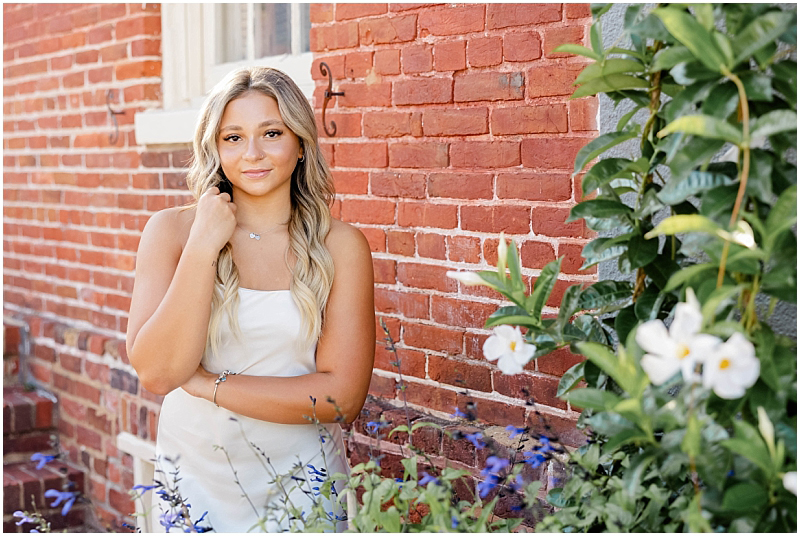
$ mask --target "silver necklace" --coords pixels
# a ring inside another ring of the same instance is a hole
[[[247,234],[250,239],[253,239],[259,241],[261,240],[261,234],[250,231],[248,231],[242,227],[240,226],[242,225],[237,224],[238,227]],[[267,232],[271,231],[278,227],[279,227],[286,224],[280,223],[279,223],[270,228]]]

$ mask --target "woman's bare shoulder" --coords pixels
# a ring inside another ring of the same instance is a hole
[[[338,255],[366,254],[369,255],[369,245],[363,233],[357,228],[349,224],[332,218],[330,230],[325,241],[328,248],[334,258]]]
[[[156,212],[147,222],[143,231],[143,239],[147,238],[149,242],[157,243],[161,245],[177,247],[182,250],[185,244],[188,239],[189,231],[195,216],[196,207],[172,207]]]

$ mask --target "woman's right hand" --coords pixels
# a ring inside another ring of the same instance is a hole
[[[187,244],[192,243],[207,248],[213,248],[214,253],[218,253],[230,239],[236,227],[236,207],[228,193],[221,193],[217,187],[211,187],[199,198]]]

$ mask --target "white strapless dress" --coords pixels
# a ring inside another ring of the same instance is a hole
[[[290,530],[292,526],[283,506],[287,499],[307,514],[315,500],[325,500],[312,488],[320,485],[318,472],[349,474],[341,428],[338,424],[325,424],[323,432],[312,423],[289,425],[261,421],[233,413],[206,400],[194,397],[179,388],[165,396],[159,419],[156,452],[159,467],[167,474],[156,474],[156,479],[172,481],[171,471],[178,467],[179,491],[189,505],[193,522],[208,511],[202,526],[210,523],[216,532],[234,532],[261,531],[256,522],[263,520],[269,533]],[[201,363],[207,370],[216,374],[226,370],[245,375],[291,377],[315,372],[315,346],[305,349],[301,347],[301,317],[289,291],[259,291],[240,288],[238,317],[241,333],[237,338],[225,321],[219,355],[212,355],[208,349]],[[164,532],[158,517],[169,508],[167,504],[153,493],[153,509],[150,514],[151,527]],[[326,511],[339,516],[344,515],[338,506],[325,501]]]

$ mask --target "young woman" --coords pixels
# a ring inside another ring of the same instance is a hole
[[[149,219],[140,241],[127,337],[128,354],[144,388],[165,396],[160,415],[157,442],[159,462],[167,473],[178,467],[178,488],[190,506],[193,521],[208,510],[206,518],[217,532],[246,532],[260,520],[270,532],[289,528],[286,505],[309,514],[319,473],[347,472],[338,411],[327,399],[332,398],[347,421],[355,419],[363,406],[371,376],[375,336],[372,263],[368,243],[357,229],[331,218],[329,207],[333,197],[331,174],[319,147],[313,110],[295,83],[280,70],[250,67],[233,73],[212,91],[202,109],[193,144],[194,156],[186,181],[196,200],[191,206],[163,210]],[[313,412],[328,432],[322,433],[309,419]]]

